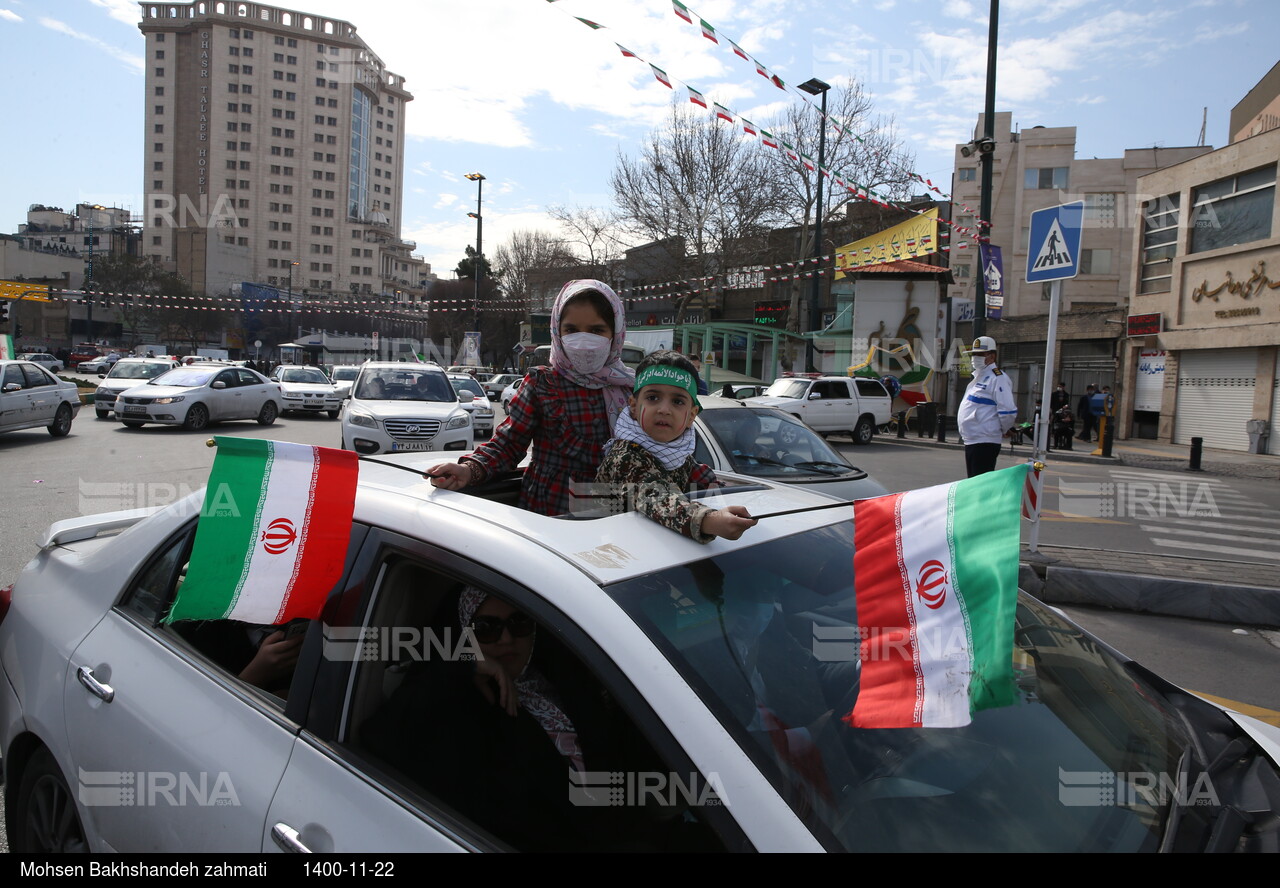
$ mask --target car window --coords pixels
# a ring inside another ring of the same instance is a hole
[[[281,372],[280,381],[291,383],[322,384],[329,384],[329,379],[317,369],[305,368],[291,368]]]
[[[22,366],[26,379],[26,387],[31,388],[37,388],[56,385],[58,381],[43,368],[35,364],[23,364]]]
[[[338,644],[330,627],[328,655],[355,661],[342,745],[391,773],[427,806],[498,842],[522,850],[677,850],[700,851],[723,850],[723,844],[707,823],[703,806],[715,794],[698,774],[672,767],[658,754],[603,680],[565,645],[560,627],[554,630],[520,599],[445,575],[422,561],[396,554],[383,562],[364,629],[350,640]],[[614,778],[674,778],[681,773],[689,792],[638,794]],[[490,674],[528,662],[514,682],[513,716],[497,703]],[[476,613],[464,624],[461,613]]]
[[[780,379],[771,384],[765,394],[772,397],[800,399],[804,398],[809,386],[808,380],[802,379]]]
[[[214,371],[204,368],[185,367],[172,370],[155,378],[154,383],[158,385],[168,385],[180,387],[199,387],[207,384],[214,375]]]
[[[847,384],[842,381],[833,380],[815,382],[814,389],[825,399],[836,399],[840,398],[847,399],[849,396],[849,390]]]
[[[477,398],[488,398],[481,386],[474,378],[468,377],[465,379],[458,377],[449,377],[449,381],[456,392],[469,391]]]
[[[227,388],[235,387],[241,384],[239,379],[235,370],[224,370],[215,377],[214,382],[223,382]]]
[[[259,385],[264,384],[263,380],[257,373],[244,368],[235,371],[239,379],[239,384],[247,386],[250,385]]]
[[[358,374],[358,368],[354,367],[336,367],[331,378],[335,381],[350,381],[355,379]]]
[[[6,365],[3,381],[4,386],[15,384],[21,387],[26,387],[26,382],[20,364],[14,364]]]
[[[877,380],[859,378],[854,381],[856,381],[857,391],[860,396],[871,397],[887,397],[888,393],[881,382]]]
[[[170,369],[167,365],[160,363],[151,363],[122,361],[116,363],[111,369],[106,378],[111,379],[148,379],[153,378]]]

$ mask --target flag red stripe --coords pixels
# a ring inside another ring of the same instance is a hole
[[[874,718],[874,724],[919,725],[917,700],[922,696],[923,680],[916,665],[913,641],[908,634],[911,623],[907,610],[910,579],[904,576],[900,562],[897,509],[902,499],[902,493],[861,501],[855,504],[855,542],[854,567],[856,602],[859,626],[867,628],[870,633],[861,643],[862,665],[858,697],[852,712],[844,717],[847,722],[857,728],[863,718]],[[916,687],[915,696],[902,694],[903,687]]]
[[[318,451],[318,469],[313,489],[313,500],[303,531],[305,538],[298,541],[305,554],[296,570],[295,580],[286,598],[278,623],[298,618],[315,619],[319,617],[330,589],[341,577],[349,544],[350,523],[325,520],[331,515],[348,515],[352,513],[358,476],[358,460],[354,452],[321,447]]]

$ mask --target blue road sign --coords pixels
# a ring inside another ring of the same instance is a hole
[[[1078,201],[1032,212],[1030,221],[1027,268],[1025,280],[1030,283],[1075,278],[1079,269],[1081,236],[1084,210],[1084,201]]]

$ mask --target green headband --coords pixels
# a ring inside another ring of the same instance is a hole
[[[694,405],[700,409],[701,405],[698,400],[696,379],[693,374],[684,369],[670,365],[656,364],[646,368],[637,375],[633,391],[637,393],[646,385],[657,384],[676,386],[687,391],[693,399]]]

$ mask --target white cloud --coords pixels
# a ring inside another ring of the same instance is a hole
[[[81,32],[58,20],[44,17],[38,20],[40,24],[50,29],[82,41],[86,42],[122,62],[138,73],[142,73],[144,66],[144,61],[142,55],[136,55],[89,34]]]
[[[94,5],[106,10],[110,17],[130,26],[137,27],[141,17],[138,3],[131,0],[88,0]]]
[[[455,194],[441,193],[438,197],[436,202],[433,206],[434,209],[441,209],[453,206],[460,200],[459,196]]]
[[[21,22],[23,21],[22,17],[8,9],[0,9],[0,19],[15,22]]]

